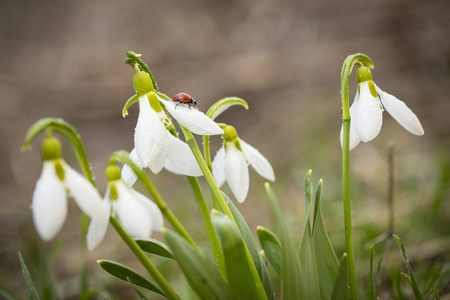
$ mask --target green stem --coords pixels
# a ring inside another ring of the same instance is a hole
[[[83,143],[79,134],[73,126],[62,119],[52,118],[45,118],[38,121],[31,126],[27,133],[22,147],[22,151],[29,150],[31,143],[37,136],[40,133],[47,129],[48,130],[54,131],[59,133],[71,143],[74,152],[76,156],[83,174],[91,183],[95,188],[96,186],[94,178],[90,165]]]
[[[204,135],[202,141],[203,139],[203,147],[205,159],[208,168],[212,173],[212,167],[210,151],[210,136],[206,135]],[[215,197],[213,197],[213,204],[215,209],[220,211],[220,208],[218,203]],[[212,191],[211,189],[211,193],[213,193]]]
[[[205,225],[211,245],[212,249],[221,273],[222,277],[227,280],[226,274],[225,263],[223,255],[218,238],[212,223],[208,208],[205,201],[201,188],[198,181],[196,177],[187,176],[195,197]]]
[[[123,229],[119,222],[115,217],[111,217],[110,222],[114,228],[123,240],[145,268],[152,277],[158,284],[164,292],[166,296],[170,299],[180,299],[179,297],[168,283],[166,280],[141,249],[137,243],[135,242],[133,238],[129,236],[127,232]]]
[[[129,165],[137,176],[139,180],[143,183],[145,187],[163,214],[173,227],[176,232],[182,236],[200,252],[199,248],[182,224],[176,217],[169,208],[151,181],[145,173],[133,163],[129,157],[129,154],[125,151],[121,150],[113,153],[110,160],[112,162],[117,161]]]
[[[373,68],[373,62],[369,57],[360,53],[348,56],[344,62],[341,73],[341,96],[343,120],[343,134],[342,157],[342,176],[343,198],[344,218],[346,243],[348,258],[348,271],[350,286],[351,299],[358,299],[354,252],[352,233],[351,208],[349,176],[349,152],[350,124],[351,121],[349,107],[349,78],[355,64],[359,64],[363,63],[372,68]]]
[[[186,141],[194,155],[206,180],[209,185],[214,197],[216,198],[219,204],[222,211],[231,219],[235,221],[233,216],[227,204],[215,182],[212,174],[205,161],[202,156],[198,146],[191,132],[185,128],[180,124],[179,124],[182,131],[185,137]]]
[[[132,51],[128,51],[127,54],[127,58],[126,56],[125,62],[134,68],[135,64],[137,63],[142,69],[144,71],[149,74],[150,77],[155,91],[158,92],[159,90],[158,86],[154,78],[152,73],[149,69],[147,65],[140,59],[141,55],[142,54],[137,54]]]

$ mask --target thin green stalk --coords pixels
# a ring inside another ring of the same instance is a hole
[[[130,166],[139,179],[144,185],[147,190],[163,214],[173,227],[175,231],[182,236],[200,252],[199,248],[182,224],[172,212],[167,205],[160,194],[146,174],[131,161],[129,154],[125,151],[121,150],[113,153],[111,157],[111,162],[117,161]]]
[[[119,222],[115,217],[111,217],[110,222],[114,228],[123,240],[145,268],[152,277],[158,284],[164,292],[166,296],[170,299],[180,299],[180,298],[171,287],[166,280],[141,249],[134,239],[128,235]]]
[[[216,233],[212,223],[208,208],[205,201],[201,188],[198,181],[196,177],[187,176],[195,197],[205,225],[211,245],[212,249],[221,273],[222,277],[227,280],[226,274],[225,263],[222,250]]]
[[[205,159],[207,166],[211,173],[212,171],[212,167],[210,149],[210,136],[206,135],[202,137],[203,143],[203,147]],[[218,203],[215,197],[211,197],[213,198],[213,204],[215,209],[220,211],[220,208]],[[211,193],[213,193],[212,191],[211,189]]]
[[[215,182],[212,174],[207,165],[191,132],[185,128],[180,124],[179,124],[182,131],[185,137],[186,141],[194,155],[206,180],[210,187],[214,197],[216,198],[219,204],[222,211],[231,219],[235,221],[233,216],[220,191]]]
[[[349,78],[353,68],[357,64],[362,65],[362,63],[366,64],[369,67],[373,68],[373,62],[369,57],[360,53],[348,56],[344,62],[341,74],[341,96],[343,120],[343,134],[342,157],[342,176],[343,198],[344,218],[346,243],[348,258],[348,272],[350,287],[351,299],[358,299],[354,252],[352,233],[351,208],[349,176],[349,152],[350,124],[351,121],[349,107]]]

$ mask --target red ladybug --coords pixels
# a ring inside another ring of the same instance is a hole
[[[189,95],[185,93],[178,93],[173,97],[173,101],[178,103],[177,104],[175,107],[176,108],[180,103],[187,104],[191,109],[191,105],[192,106],[196,107],[197,101]]]

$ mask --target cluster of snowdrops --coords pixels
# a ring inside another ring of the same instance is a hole
[[[87,246],[90,251],[103,241],[109,223],[113,226],[147,271],[151,278],[116,262],[98,261],[104,270],[112,275],[131,284],[173,299],[181,297],[154,265],[146,252],[176,260],[193,290],[203,299],[275,299],[267,265],[271,265],[281,277],[281,294],[284,299],[341,299],[345,297],[358,298],[351,234],[351,216],[345,215],[347,251],[340,262],[336,257],[323,223],[320,211],[320,202],[323,184],[321,180],[314,191],[310,171],[305,176],[305,199],[306,215],[300,246],[294,245],[289,227],[280,209],[276,197],[267,182],[266,189],[278,221],[280,237],[266,228],[257,227],[262,250],[259,250],[244,219],[228,196],[219,189],[226,181],[237,203],[242,203],[247,197],[249,186],[249,164],[261,176],[270,181],[276,181],[272,165],[258,150],[241,139],[233,126],[215,121],[220,114],[232,106],[248,107],[244,100],[236,97],[228,97],[217,102],[204,114],[195,107],[195,101],[188,94],[181,100],[176,97],[172,99],[160,92],[152,74],[138,54],[128,52],[126,62],[136,70],[132,82],[136,93],[126,103],[123,109],[123,116],[127,115],[128,108],[135,103],[139,103],[139,115],[134,135],[134,148],[130,153],[119,151],[112,153],[106,172],[108,186],[103,198],[96,187],[87,156],[79,134],[71,125],[60,119],[43,119],[34,124],[26,135],[24,148],[28,148],[32,141],[42,132],[47,132],[42,144],[43,169],[33,194],[32,204],[33,220],[39,236],[45,240],[52,240],[60,230],[66,218],[68,196],[72,197],[81,209],[91,220],[86,237]],[[343,124],[340,137],[343,154],[343,166],[344,210],[350,210],[350,199],[346,195],[348,183],[348,153],[362,141],[367,142],[375,138],[381,130],[383,110],[387,111],[406,129],[415,135],[423,135],[424,131],[417,117],[402,101],[383,91],[373,82],[371,73],[372,61],[365,54],[355,54],[347,58],[343,65],[341,93],[343,108]],[[214,264],[204,255],[183,225],[172,212],[145,172],[146,167],[156,174],[164,168],[173,173],[187,176],[202,216],[215,260]],[[63,161],[61,145],[53,133],[57,133],[70,141],[78,159],[83,176]],[[357,73],[358,90],[350,108],[348,101],[349,77],[354,66],[359,66]],[[223,143],[212,161],[208,142],[212,135],[222,136]],[[202,175],[210,187],[212,212],[208,207],[198,180]],[[136,180],[141,180],[151,198],[132,188]],[[167,245],[150,237],[153,230],[162,231]],[[192,134],[201,135],[203,140],[203,155],[196,141]],[[169,222],[173,230],[164,227],[164,220]],[[175,120],[182,135],[177,131]]]

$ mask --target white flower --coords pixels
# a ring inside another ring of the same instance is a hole
[[[350,151],[362,141],[367,142],[375,138],[380,132],[382,124],[382,113],[384,109],[401,125],[410,132],[416,135],[423,135],[424,131],[416,115],[407,107],[405,103],[394,96],[383,91],[371,81],[367,80],[359,83],[359,89],[356,94],[354,101],[350,108],[350,115],[351,119],[350,128]],[[375,97],[370,90],[370,85],[372,83],[379,97]],[[343,127],[341,127],[340,139],[342,148],[343,136]]]
[[[220,187],[227,181],[230,188],[239,203],[242,203],[245,199],[247,195],[249,187],[249,178],[248,163],[253,167],[258,174],[268,180],[273,181],[275,180],[275,175],[272,167],[268,161],[259,151],[242,140],[237,138],[242,151],[237,148],[235,142],[231,141],[224,141],[224,145],[219,149],[212,163],[213,174],[217,185]]]
[[[132,237],[141,238],[145,238],[150,237],[152,230],[161,231],[163,227],[163,216],[157,205],[145,196],[132,189],[122,179],[110,181],[103,201],[104,208],[108,215],[111,213],[116,216],[123,227]],[[93,220],[88,228],[87,241],[88,249],[92,250],[101,242],[107,230],[108,222]]]
[[[135,147],[136,159],[131,158],[142,167],[149,167],[155,173],[160,172],[163,167],[174,173],[192,176],[201,176],[202,173],[188,145],[184,142],[175,137],[166,129],[166,125],[170,125],[170,121],[165,114],[163,110],[157,112],[151,107],[147,93],[138,98],[140,107],[139,116],[135,131]],[[218,125],[196,109],[180,106],[175,109],[175,103],[162,100],[168,110],[173,113],[174,117],[178,119],[182,125],[196,133],[203,134],[220,134],[224,132]],[[157,101],[154,93],[150,93],[154,100]]]
[[[81,175],[66,164],[64,160],[60,158],[49,160],[44,160],[41,176],[37,182],[32,201],[32,210],[34,223],[38,233],[43,240],[51,240],[60,230],[67,216],[67,197],[69,193],[74,199],[82,211],[93,220],[104,221],[107,217],[101,203],[101,197],[96,188],[87,180]]]

